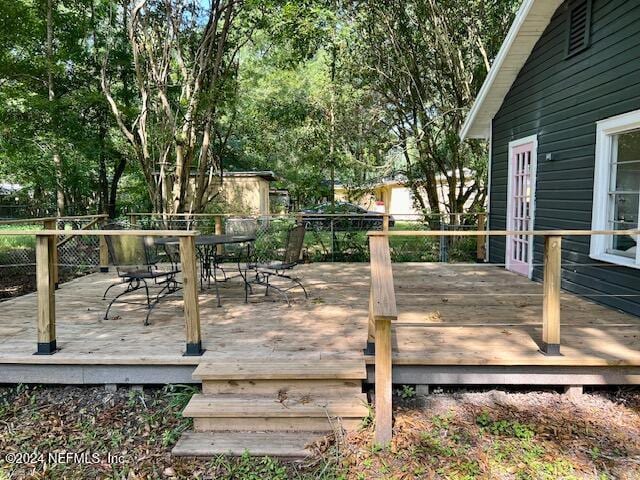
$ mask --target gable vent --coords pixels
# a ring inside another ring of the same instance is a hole
[[[569,10],[569,20],[567,50],[567,57],[580,52],[587,48],[589,44],[589,38],[591,18],[591,0],[580,0],[571,2]]]

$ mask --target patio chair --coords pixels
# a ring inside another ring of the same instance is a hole
[[[148,310],[143,324],[148,326],[150,313],[162,298],[181,289],[180,284],[177,280],[179,269],[179,256],[176,249],[171,245],[163,245],[164,257],[159,254],[159,250],[155,246],[152,237],[124,235],[122,236],[106,236],[106,241],[110,257],[118,275],[119,281],[109,286],[103,296],[103,301],[111,289],[118,285],[126,285],[125,290],[114,297],[110,302],[105,313],[104,320],[109,319],[109,311],[115,302],[145,306]],[[145,292],[145,301],[125,301],[120,298],[141,290]],[[155,296],[150,293],[150,287],[161,287]],[[105,229],[121,229],[120,225],[108,225]],[[160,261],[167,262],[168,266],[161,268],[157,265]]]
[[[307,299],[309,297],[305,287],[298,278],[292,276],[287,273],[293,270],[299,263],[305,235],[305,225],[296,225],[288,231],[284,248],[282,258],[275,260],[264,262],[255,262],[247,264],[247,271],[253,271],[255,275],[254,279],[249,280],[246,272],[245,291],[245,302],[248,302],[248,294],[252,284],[264,285],[266,287],[265,296],[269,294],[269,289],[274,289],[280,293],[290,307],[290,303],[287,292],[294,288],[301,287]],[[271,283],[271,277],[276,277],[288,280],[295,284],[288,288],[283,288]]]
[[[223,251],[215,256],[216,265],[212,266],[214,270],[219,269],[223,275],[223,281],[227,281],[229,277],[221,264],[225,262],[239,263],[247,260],[251,255],[251,243],[233,243],[225,245]],[[225,231],[226,235],[255,237],[258,230],[258,224],[256,218],[229,217],[225,223]]]

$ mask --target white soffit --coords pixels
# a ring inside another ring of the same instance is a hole
[[[465,120],[460,132],[460,138],[488,138],[492,119],[501,106],[503,101],[519,72],[525,63],[538,40],[546,28],[557,8],[561,5],[563,0],[524,0],[518,11],[514,20],[486,78],[470,111]]]

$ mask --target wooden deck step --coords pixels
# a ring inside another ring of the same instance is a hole
[[[323,432],[327,434],[338,431],[356,431],[362,424],[362,417],[355,418],[303,417],[267,417],[263,418],[251,417],[241,418],[235,417],[231,418],[223,417],[195,417],[193,421],[193,429],[198,432],[231,431],[271,431],[276,432],[280,431],[291,432]]]
[[[205,418],[310,418],[325,418],[329,417],[350,418],[362,418],[368,416],[368,411],[365,394],[356,394],[343,398],[315,399],[307,396],[289,398],[279,401],[273,398],[261,396],[252,397],[244,395],[212,395],[196,394],[191,399],[183,413],[184,417]]]
[[[271,380],[272,379],[262,380],[252,379],[254,380],[202,380],[202,390],[204,394],[212,395],[227,394],[240,394],[254,396],[269,396],[273,398],[280,398],[284,396],[296,396],[321,394],[326,397],[341,397],[362,393],[362,379],[344,379],[340,380],[318,379],[291,380],[287,379]]]
[[[314,434],[307,432],[246,432],[228,431],[226,432],[184,432],[172,451],[173,456],[201,456],[226,455],[239,456],[247,452],[254,456],[268,456],[292,458],[304,458],[310,453],[306,447],[314,438],[320,438],[325,434],[321,432]]]
[[[202,381],[203,393],[193,395],[182,415],[194,419],[194,432],[185,432],[173,451],[174,455],[207,456],[221,454],[240,455],[247,451],[252,455],[264,455],[288,457],[303,457],[308,454],[306,444],[341,428],[354,430],[369,413],[366,396],[362,391],[362,380],[366,378],[366,365],[362,351],[332,353],[314,358],[304,357],[269,356],[262,358],[231,360],[224,358],[203,359],[194,372],[193,378]]]
[[[232,362],[204,361],[198,365],[193,374],[193,379],[206,380],[276,380],[337,379],[361,380],[366,378],[366,369],[363,355],[351,355],[344,357],[334,357],[317,360],[279,360],[267,359],[247,360]]]

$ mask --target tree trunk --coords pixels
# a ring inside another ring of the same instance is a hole
[[[118,161],[115,167],[113,178],[110,187],[109,195],[106,212],[110,218],[115,218],[116,214],[117,196],[118,184],[125,170],[127,162],[126,158],[122,157]]]
[[[54,7],[53,0],[48,0],[47,5],[47,46],[46,44],[48,78],[47,82],[49,103],[53,104],[55,97],[54,93],[53,76],[53,11]],[[63,188],[62,161],[58,152],[56,152],[54,146],[53,157],[53,162],[55,175],[56,191],[56,208],[57,216],[63,216],[65,212],[65,202]]]

